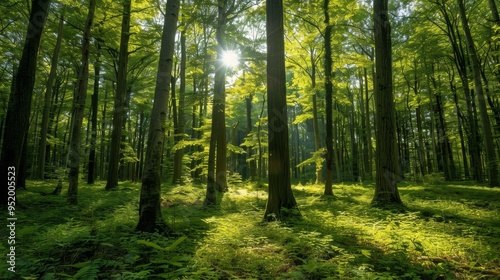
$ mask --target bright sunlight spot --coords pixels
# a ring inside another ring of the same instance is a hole
[[[222,61],[223,59],[223,64],[228,67],[233,68],[239,65],[239,56],[235,51],[229,50],[227,52],[226,50],[223,54]]]

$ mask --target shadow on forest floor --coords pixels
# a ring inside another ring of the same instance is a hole
[[[53,189],[52,185],[34,180],[28,191],[19,193],[19,199],[29,208],[19,211],[17,277],[27,279],[183,279],[434,279],[498,279],[500,275],[500,190],[461,184],[439,185],[400,184],[400,192],[405,205],[405,209],[382,209],[369,206],[373,192],[373,184],[334,185],[335,199],[322,196],[323,186],[311,184],[292,186],[302,215],[300,219],[268,223],[262,222],[267,196],[267,188],[264,184],[242,183],[231,186],[228,192],[217,196],[218,204],[210,208],[203,207],[205,186],[194,184],[164,186],[162,194],[163,217],[176,234],[168,236],[135,232],[140,183],[123,183],[117,191],[105,192],[103,181],[93,186],[83,185],[80,189],[79,206],[67,206],[64,192],[59,196],[41,196],[39,192]],[[13,274],[4,275],[6,268],[0,274],[2,280]]]

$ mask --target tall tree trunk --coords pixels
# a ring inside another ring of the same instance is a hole
[[[372,170],[373,172],[372,163],[373,156],[372,137],[372,132],[370,118],[370,107],[369,86],[368,77],[366,68],[363,69],[363,74],[365,82],[365,113],[364,111],[366,123],[366,141],[367,149],[366,172],[369,179],[373,179]]]
[[[64,17],[62,14],[61,16],[58,27],[56,44],[54,50],[51,61],[51,66],[47,82],[47,85],[44,98],[44,105],[42,119],[41,129],[39,141],[38,152],[38,164],[37,173],[36,177],[42,180],[44,179],[45,168],[46,146],[46,140],[48,132],[49,124],[49,116],[51,108],[53,87],[57,71],[59,53],[60,53],[62,38],[63,34],[62,33],[64,22]]]
[[[321,146],[321,139],[319,130],[318,117],[317,95],[318,95],[316,87],[316,65],[313,51],[311,51],[310,59],[311,61],[311,86],[314,92],[312,98],[313,127],[314,135],[315,151],[319,151],[322,147]],[[319,184],[323,182],[322,173],[323,175],[322,168],[323,163],[316,163],[316,184]]]
[[[283,4],[282,0],[266,0],[266,23],[267,45],[267,80],[269,145],[268,149],[269,161],[269,191],[265,214],[265,220],[281,219],[292,212],[284,213],[281,209],[294,209],[298,207],[291,188],[289,148],[288,141],[286,90],[284,43],[283,12]]]
[[[113,127],[110,145],[110,151],[107,182],[105,189],[108,190],[112,190],[118,186],[118,178],[120,158],[120,151],[122,147],[122,133],[124,121],[125,109],[125,96],[127,88],[128,49],[128,44],[130,36],[130,24],[131,0],[125,0],[123,3],[123,14],[121,32],[120,50],[118,62],[117,85],[114,101],[113,122]]]
[[[376,68],[376,83],[375,92],[376,114],[376,124],[377,128],[376,135],[376,183],[374,196],[372,203],[381,205],[390,203],[401,204],[402,202],[398,193],[397,183],[400,178],[399,158],[396,137],[396,123],[392,81],[392,52],[389,16],[388,7],[388,0],[374,0],[374,28]]]
[[[185,32],[184,29],[181,33],[180,41],[181,49],[180,77],[179,100],[178,114],[177,119],[174,136],[175,142],[177,144],[183,140],[184,136],[185,117],[184,112],[185,101],[186,69],[186,39]],[[182,183],[182,173],[184,149],[182,148],[176,148],[174,156],[174,162],[173,183]]]
[[[70,204],[77,204],[78,183],[79,179],[80,157],[81,129],[84,115],[85,103],[89,74],[89,60],[91,29],[93,22],[96,4],[96,0],[90,0],[88,13],[85,25],[82,43],[82,63],[79,71],[77,84],[78,85],[74,95],[73,102],[72,122],[69,145],[69,185],[67,199]]]
[[[87,183],[90,184],[94,184],[95,179],[96,175],[96,151],[97,129],[98,101],[99,88],[100,80],[100,69],[101,67],[100,62],[101,48],[99,43],[97,43],[97,51],[96,60],[94,64],[94,84],[93,93],[91,97],[91,134],[89,155]]]
[[[493,137],[484,94],[481,78],[481,65],[479,59],[470,30],[465,10],[464,0],[457,0],[458,2],[460,15],[465,35],[467,48],[470,56],[473,75],[475,92],[477,96],[479,105],[479,109],[486,149],[486,157],[489,187],[495,187],[500,186],[500,182],[498,174],[498,165],[497,158],[494,147]]]
[[[216,33],[216,37],[218,45],[216,69],[214,80],[214,104],[213,121],[212,125],[215,129],[215,133],[212,133],[211,137],[216,136],[216,161],[215,180],[217,190],[221,192],[227,191],[227,148],[225,114],[225,83],[226,67],[223,63],[223,55],[227,47],[225,41],[225,33],[227,17],[227,0],[218,0],[218,10],[218,23]]]
[[[324,0],[323,6],[323,10],[325,18],[325,25],[326,23],[324,43],[325,51],[325,83],[326,125],[326,136],[325,140],[326,152],[325,159],[326,169],[325,184],[324,195],[332,196],[333,194],[332,186],[333,182],[333,164],[334,160],[333,139],[333,101],[332,97],[333,91],[332,78],[332,62],[331,39],[332,27],[329,21],[329,0]]]
[[[157,230],[161,232],[168,232],[169,228],[163,219],[161,211],[161,182],[160,177],[162,154],[162,149],[164,144],[168,103],[174,50],[175,48],[175,39],[180,2],[179,0],[168,0],[166,6],[166,10],[161,44],[160,57],[158,65],[153,108],[152,110],[147,147],[144,170],[141,189],[139,211],[139,221],[136,229],[140,231],[149,232],[153,232]]]
[[[256,159],[251,157],[253,157],[253,147],[249,146],[248,146],[246,150],[246,160],[247,164],[249,167],[249,172],[251,180],[255,180],[257,175],[256,170]],[[249,93],[249,96],[245,98],[246,106],[246,115],[247,137],[251,134],[253,129],[252,116],[251,117],[252,111],[252,101],[253,95]]]
[[[0,205],[7,205],[8,181],[8,171],[19,171],[23,148],[24,140],[27,136],[32,99],[36,73],[38,52],[44,27],[49,10],[50,0],[44,1],[32,0],[32,3],[26,38],[24,44],[22,55],[17,70],[14,75],[5,121],[0,162],[0,180],[2,188],[0,201]],[[16,180],[23,180],[17,175]]]

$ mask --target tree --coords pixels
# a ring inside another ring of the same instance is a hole
[[[332,186],[333,176],[333,160],[334,156],[333,145],[333,104],[332,95],[333,91],[332,78],[332,64],[331,37],[332,27],[330,23],[328,7],[329,7],[329,0],[324,0],[324,5],[325,25],[326,23],[324,44],[325,50],[325,84],[326,124],[326,136],[325,140],[326,152],[325,158],[326,170],[324,195],[332,196],[333,194]]]
[[[153,232],[157,230],[161,232],[168,232],[169,228],[163,219],[161,211],[161,182],[160,177],[162,154],[164,144],[168,103],[172,68],[173,64],[173,57],[175,46],[175,39],[180,2],[179,0],[168,0],[166,4],[166,8],[161,45],[160,55],[157,72],[154,100],[151,116],[143,174],[140,198],[139,213],[139,221],[136,229],[140,231],[149,232]]]
[[[44,1],[32,0],[27,32],[25,39],[21,58],[13,79],[12,84],[5,121],[0,162],[0,180],[2,187],[2,195],[0,202],[3,205],[7,205],[7,183],[8,179],[7,170],[11,171],[11,167],[19,170],[25,141],[29,125],[29,121],[37,64],[38,52],[51,1],[49,0]],[[15,180],[23,180],[18,175]]]
[[[376,121],[376,152],[375,156],[376,164],[376,184],[374,197],[371,203],[381,205],[394,203],[397,204],[402,204],[397,187],[397,183],[400,178],[399,161],[399,156],[396,138],[396,121],[392,82],[392,58],[391,35],[388,7],[388,0],[374,0],[373,6],[374,8],[373,15],[374,25],[376,78],[375,91]]]
[[[82,45],[81,54],[82,52],[81,64],[78,75],[77,86],[73,100],[72,117],[72,121],[69,145],[69,184],[67,198],[69,204],[77,204],[78,200],[77,199],[79,175],[80,163],[80,148],[82,124],[83,121],[89,74],[89,60],[90,46],[91,32],[96,4],[96,0],[90,0],[87,18],[85,23],[84,32],[82,40]]]
[[[122,145],[122,132],[125,110],[125,96],[127,89],[127,81],[128,51],[128,44],[130,36],[130,24],[131,0],[125,0],[123,3],[123,11],[122,26],[119,57],[118,62],[117,85],[114,101],[113,122],[113,127],[110,145],[110,158],[108,168],[108,172],[107,183],[105,189],[110,190],[116,188],[118,185],[118,176],[120,157],[120,152]]]
[[[63,35],[62,33],[64,24],[64,15],[61,15],[58,28],[57,35],[57,39],[53,54],[51,60],[51,66],[44,98],[44,106],[42,115],[42,119],[40,137],[38,151],[38,162],[37,177],[40,179],[44,179],[46,156],[47,146],[46,148],[48,130],[49,126],[49,116],[52,104],[52,97],[53,87],[56,76],[57,68],[59,60],[58,59],[61,48],[62,39]]]
[[[268,151],[269,157],[269,191],[264,218],[267,220],[280,219],[285,218],[287,213],[283,213],[282,209],[292,210],[297,208],[297,204],[291,188],[290,175],[290,163],[289,154],[287,117],[286,88],[284,45],[283,10],[283,4],[282,0],[266,0],[266,23],[267,45],[267,75],[268,123],[269,131],[268,135],[269,145]]]
[[[488,178],[489,187],[495,187],[500,186],[500,179],[498,175],[498,164],[494,146],[492,131],[486,104],[481,78],[481,65],[471,33],[465,9],[465,5],[463,0],[458,0],[459,11],[462,22],[462,26],[464,30],[467,48],[470,56],[472,71],[473,72],[474,88],[478,99],[480,116],[486,148],[486,155]]]

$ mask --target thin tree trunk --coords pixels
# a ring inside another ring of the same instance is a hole
[[[41,131],[40,134],[38,150],[38,162],[37,175],[36,177],[42,180],[44,179],[45,168],[46,146],[46,140],[48,132],[49,124],[49,115],[51,107],[52,95],[54,82],[56,75],[58,63],[58,59],[61,47],[62,37],[62,33],[64,22],[64,16],[62,15],[60,19],[58,27],[56,44],[54,50],[51,61],[51,67],[48,78],[47,83],[44,99],[44,105],[42,117]]]
[[[326,23],[324,44],[325,50],[325,83],[326,125],[326,136],[325,140],[326,152],[325,159],[326,171],[324,195],[333,196],[333,191],[332,187],[333,181],[333,164],[334,160],[333,139],[333,103],[332,66],[331,38],[332,28],[329,21],[329,0],[324,0],[323,6],[323,10],[325,18],[324,22]]]
[[[91,110],[92,114],[91,119],[91,132],[90,147],[89,156],[88,169],[87,184],[94,184],[96,172],[96,151],[97,129],[98,101],[99,88],[100,78],[100,69],[101,67],[100,62],[101,48],[99,43],[97,43],[97,51],[96,60],[94,64],[94,85],[91,103]]]
[[[464,0],[457,0],[458,2],[460,15],[462,20],[462,25],[465,35],[467,48],[470,56],[476,95],[477,95],[479,105],[479,109],[486,149],[486,160],[487,166],[489,187],[495,187],[500,186],[500,182],[498,172],[498,166],[497,157],[495,152],[492,132],[485,100],[481,78],[481,66],[470,30],[465,10]]]
[[[118,179],[120,159],[120,151],[122,147],[122,133],[124,121],[125,109],[125,96],[127,88],[128,49],[128,44],[130,36],[130,22],[131,0],[125,0],[123,6],[123,14],[121,32],[120,50],[118,62],[117,85],[114,101],[113,122],[113,127],[110,145],[110,150],[107,183],[105,189],[110,190],[115,189],[118,185]]]
[[[181,33],[180,41],[181,49],[180,77],[179,99],[179,103],[177,120],[177,124],[174,135],[175,144],[177,144],[183,140],[184,128],[185,117],[184,112],[185,101],[186,69],[186,38],[184,29]],[[180,147],[176,149],[174,156],[174,162],[173,183],[182,183],[182,179],[183,161],[184,149]]]
[[[96,0],[90,0],[88,13],[85,26],[82,42],[82,62],[78,77],[78,86],[74,96],[73,103],[72,122],[69,146],[69,185],[67,197],[68,203],[73,204],[77,204],[78,184],[79,179],[80,157],[81,129],[84,115],[85,105],[85,101],[87,93],[87,89],[89,74],[89,59],[91,34],[90,34],[93,21],[96,4]]]
[[[139,221],[136,229],[140,231],[149,232],[153,232],[157,230],[161,232],[169,232],[169,228],[163,219],[161,211],[161,184],[160,175],[161,169],[162,151],[165,139],[166,120],[168,115],[167,108],[169,96],[173,57],[175,46],[175,39],[180,2],[179,0],[168,0],[166,4],[166,10],[161,44],[160,57],[158,65],[154,101],[151,117],[148,140],[142,184],[141,189],[139,211]]]

